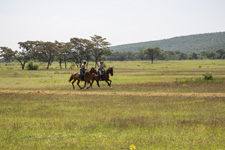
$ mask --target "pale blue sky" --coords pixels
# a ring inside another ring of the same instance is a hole
[[[70,38],[75,37],[88,39],[95,34],[106,38],[112,45],[116,45],[164,39],[178,36],[203,33],[220,32],[225,30],[225,0],[0,0],[0,46],[6,46],[11,48],[14,50],[18,49],[18,42],[23,42],[29,40],[53,41],[57,40],[61,42],[69,42]]]

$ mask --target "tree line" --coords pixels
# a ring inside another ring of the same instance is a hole
[[[17,50],[15,51],[10,48],[6,47],[0,47],[0,58],[2,58],[2,60],[6,62],[10,62],[16,60],[21,64],[22,69],[24,69],[27,62],[31,61],[32,60],[37,60],[41,62],[47,62],[47,67],[45,68],[49,69],[53,61],[58,61],[60,66],[60,69],[62,69],[62,64],[64,63],[66,69],[67,67],[67,62],[74,62],[78,68],[79,68],[84,60],[87,62],[87,66],[89,61],[94,61],[96,66],[99,61],[104,59],[104,57],[108,56],[113,52],[109,49],[110,43],[105,40],[107,39],[97,35],[93,35],[95,36],[91,36],[91,40],[86,39],[78,38],[75,37],[70,39],[70,42],[60,42],[56,41],[54,42],[32,41],[21,42],[17,43],[19,44],[20,51]]]
[[[88,62],[93,61],[95,62],[95,67],[100,60],[118,61],[135,60],[149,60],[153,63],[155,59],[160,60],[176,60],[199,59],[225,59],[225,49],[220,49],[216,51],[205,51],[198,53],[194,52],[190,54],[178,51],[165,51],[157,47],[150,47],[146,49],[140,49],[136,52],[112,52],[109,47],[111,44],[105,40],[107,39],[97,35],[93,35],[95,36],[91,36],[91,40],[79,38],[71,38],[70,41],[65,43],[56,41],[54,42],[32,41],[21,42],[17,43],[19,44],[20,51],[14,51],[7,47],[0,47],[0,59],[3,61],[8,62],[16,60],[21,64],[22,69],[24,69],[27,62],[33,60],[43,62],[47,62],[47,70],[51,65],[53,61],[59,62],[60,68],[61,70],[63,62],[67,69],[67,62],[74,62],[78,68],[80,67],[83,61],[86,61],[88,67]]]
[[[150,47],[146,49],[140,49],[136,52],[113,52],[109,57],[108,55],[107,60],[114,61],[139,60],[150,60],[153,62],[154,59],[161,60],[184,60],[203,59],[225,59],[225,51],[224,49],[220,49],[216,51],[203,51],[199,53],[195,52],[191,53],[186,53],[178,51],[166,51],[162,50],[158,47]]]

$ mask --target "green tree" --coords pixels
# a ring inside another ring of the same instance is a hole
[[[21,51],[16,51],[15,54],[15,59],[20,62],[22,69],[22,71],[25,67],[25,65],[32,57],[33,51],[36,45],[34,44],[37,42],[33,41],[27,41],[25,42],[21,42],[17,43],[19,44],[19,49],[20,47]]]
[[[58,46],[57,50],[57,53],[56,58],[59,62],[60,66],[60,69],[62,69],[62,62],[66,63],[65,64],[65,68],[67,68],[67,63],[70,59],[71,58],[71,54],[72,44],[70,42],[66,43],[55,41],[57,48]]]
[[[93,49],[93,55],[95,63],[95,68],[98,63],[98,61],[100,61],[101,60],[103,56],[109,56],[112,52],[109,48],[110,44],[111,45],[110,43],[106,41],[106,38],[102,38],[101,36],[95,35],[92,37],[91,38],[94,48]]]
[[[168,58],[168,54],[164,51],[161,51],[161,52],[158,56],[157,58],[160,60],[166,60]]]
[[[161,52],[160,48],[158,47],[150,47],[148,48],[143,52],[150,57],[150,59],[152,62],[153,64],[154,59],[158,57]]]
[[[198,54],[194,52],[193,52],[190,57],[192,58],[190,59],[198,59]]]
[[[184,53],[180,53],[179,61],[180,60],[186,60],[188,57],[188,55]]]
[[[86,42],[85,44],[86,40],[87,39],[75,38],[71,38],[70,41],[72,44],[71,55],[72,53],[72,60],[76,63],[77,67],[81,67],[82,63],[82,61],[86,60],[85,53],[86,47],[85,49]],[[89,54],[91,54],[90,52]]]
[[[13,60],[15,55],[15,53],[11,48],[5,47],[0,47],[0,57],[3,57],[4,61],[9,62]]]
[[[90,40],[84,39],[83,40],[83,45],[84,51],[83,52],[84,58],[87,62],[86,66],[87,65],[88,68],[88,64],[92,59],[93,55],[94,45]]]
[[[138,51],[138,55],[137,53],[139,59],[142,60],[144,60],[145,56],[144,50],[143,49],[139,49]]]
[[[221,59],[225,59],[224,55],[225,57],[225,50],[224,49],[220,49],[215,52],[219,54],[218,58]]]
[[[15,59],[19,62],[20,62],[22,70],[24,70],[26,64],[30,59],[29,53],[26,51],[23,50],[19,52],[17,51],[15,51]]]
[[[208,52],[207,53],[207,57],[210,59],[215,59],[220,55],[214,51],[210,51]]]
[[[48,70],[50,65],[51,67],[52,61],[53,63],[55,57],[57,54],[57,47],[55,43],[50,42],[46,42],[38,41],[36,44],[36,46],[34,50],[34,55],[37,60],[38,58],[38,60],[43,62],[47,62],[47,68]]]

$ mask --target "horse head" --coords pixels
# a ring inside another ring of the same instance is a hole
[[[113,76],[113,67],[109,67],[107,71],[108,71],[111,76]]]

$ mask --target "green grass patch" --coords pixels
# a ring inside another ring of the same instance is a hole
[[[225,83],[225,60],[188,60],[184,61],[157,61],[152,65],[150,61],[144,61],[106,62],[107,67],[114,66],[114,76],[109,78],[112,80],[112,89],[107,86],[105,82],[100,82],[102,89],[98,88],[95,81],[92,89],[86,90],[80,90],[75,83],[76,89],[72,91],[72,84],[67,82],[70,76],[73,72],[78,72],[80,68],[66,69],[59,69],[59,64],[55,62],[48,71],[45,68],[47,64],[43,63],[38,64],[40,69],[33,71],[25,70],[21,70],[19,63],[0,63],[0,97],[0,149],[108,149],[129,149],[129,146],[135,145],[137,149],[205,149],[224,149],[225,145],[225,140],[224,136],[225,130],[224,124],[225,116],[225,101],[224,97],[214,97],[182,96],[182,93],[208,94],[213,93],[221,94],[225,93],[224,83]],[[157,96],[131,96],[117,95],[122,92],[143,94],[157,94]],[[213,76],[213,80],[204,80],[202,75],[206,72],[212,72]],[[110,95],[86,95],[85,93],[110,93]],[[167,96],[159,96],[163,93],[173,93],[175,97]],[[17,89],[18,93],[3,93],[4,90],[13,91]],[[44,94],[36,91],[51,92],[48,94]],[[93,63],[89,63],[89,68],[95,65]],[[83,95],[76,94],[76,92],[82,93]]]
[[[0,109],[1,114],[0,123],[0,142],[0,149],[129,149],[130,145],[134,144],[137,149],[223,149],[225,146],[224,129],[225,111],[224,98],[207,98],[201,99],[197,98],[177,97],[151,97],[129,96],[85,96],[63,95],[49,95],[41,94],[37,95],[31,94],[1,94],[0,101],[1,106]]]

